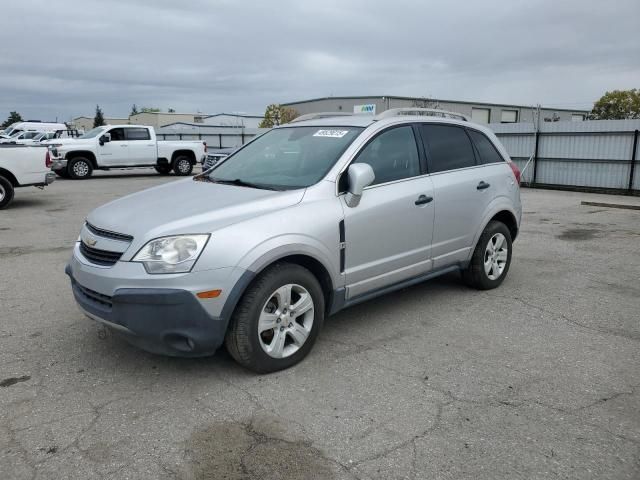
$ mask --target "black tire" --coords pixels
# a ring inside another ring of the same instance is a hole
[[[0,176],[0,210],[6,208],[12,201],[14,197],[14,188],[12,184],[9,180],[2,176]]]
[[[163,175],[167,175],[170,174],[171,170],[171,166],[167,164],[160,164],[162,165],[157,165],[156,164],[155,169],[159,174]]]
[[[510,232],[507,226],[501,222],[497,221],[491,221],[485,228],[475,248],[469,267],[463,271],[463,278],[466,284],[474,288],[481,290],[487,290],[495,288],[501,285],[507,274],[510,266],[512,255],[512,241]],[[489,242],[498,234],[504,236],[507,249],[507,258],[502,271],[497,278],[491,278],[485,269],[485,261],[488,257],[487,248]]]
[[[267,373],[289,368],[302,360],[309,353],[315,342],[324,320],[324,297],[322,289],[316,277],[307,269],[299,265],[286,263],[280,263],[272,266],[259,275],[249,287],[236,307],[231,320],[225,339],[225,346],[232,357],[244,367],[258,373]],[[276,290],[287,284],[297,284],[308,291],[313,301],[313,321],[309,334],[304,342],[295,353],[283,358],[275,358],[266,353],[261,344],[258,332],[258,320],[263,308],[273,295]]]
[[[55,174],[62,178],[68,179],[70,178],[67,170],[65,169],[62,169],[58,170],[54,170]]]
[[[68,161],[67,168],[67,172],[70,178],[76,180],[89,178],[92,174],[93,168],[91,161],[87,157],[78,156]]]
[[[176,175],[183,176],[187,176],[191,174],[193,169],[193,165],[191,160],[188,156],[184,155],[179,155],[174,159],[173,164],[173,170]]]

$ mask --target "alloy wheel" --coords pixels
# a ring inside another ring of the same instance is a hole
[[[490,280],[495,280],[499,278],[504,271],[507,264],[508,256],[508,245],[505,236],[501,233],[496,233],[490,238],[485,250],[484,261],[484,269],[487,276]]]
[[[314,319],[314,304],[313,299],[309,291],[300,285],[294,284],[288,284],[279,288],[271,294],[261,310],[258,322],[258,336],[261,347],[271,358],[285,358],[291,356],[303,346],[310,334]]]
[[[89,167],[85,162],[81,161],[77,162],[73,165],[73,171],[76,176],[81,177],[87,176],[89,172]]]

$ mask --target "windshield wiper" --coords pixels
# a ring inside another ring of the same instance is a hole
[[[214,177],[210,177],[210,180],[216,183],[226,184],[247,187],[252,188],[270,190],[274,190],[276,191],[280,189],[275,187],[267,185],[254,183],[245,181],[240,179],[229,180],[219,179]]]

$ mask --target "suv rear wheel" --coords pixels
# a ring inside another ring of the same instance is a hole
[[[311,350],[324,321],[324,298],[321,286],[313,274],[299,265],[284,263],[274,265],[261,274],[249,288],[237,306],[225,339],[226,348],[234,359],[243,366],[258,373],[267,373],[287,368],[301,361]]]
[[[477,244],[469,266],[463,273],[463,277],[465,281],[469,286],[482,290],[486,290],[496,288],[502,283],[508,272],[511,260],[512,252],[512,241],[510,232],[507,226],[498,221],[491,221],[486,227],[481,236]]]

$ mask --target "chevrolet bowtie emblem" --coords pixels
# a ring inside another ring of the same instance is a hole
[[[97,241],[98,240],[92,237],[87,237],[86,240],[87,245],[91,246],[92,247],[96,245]]]

